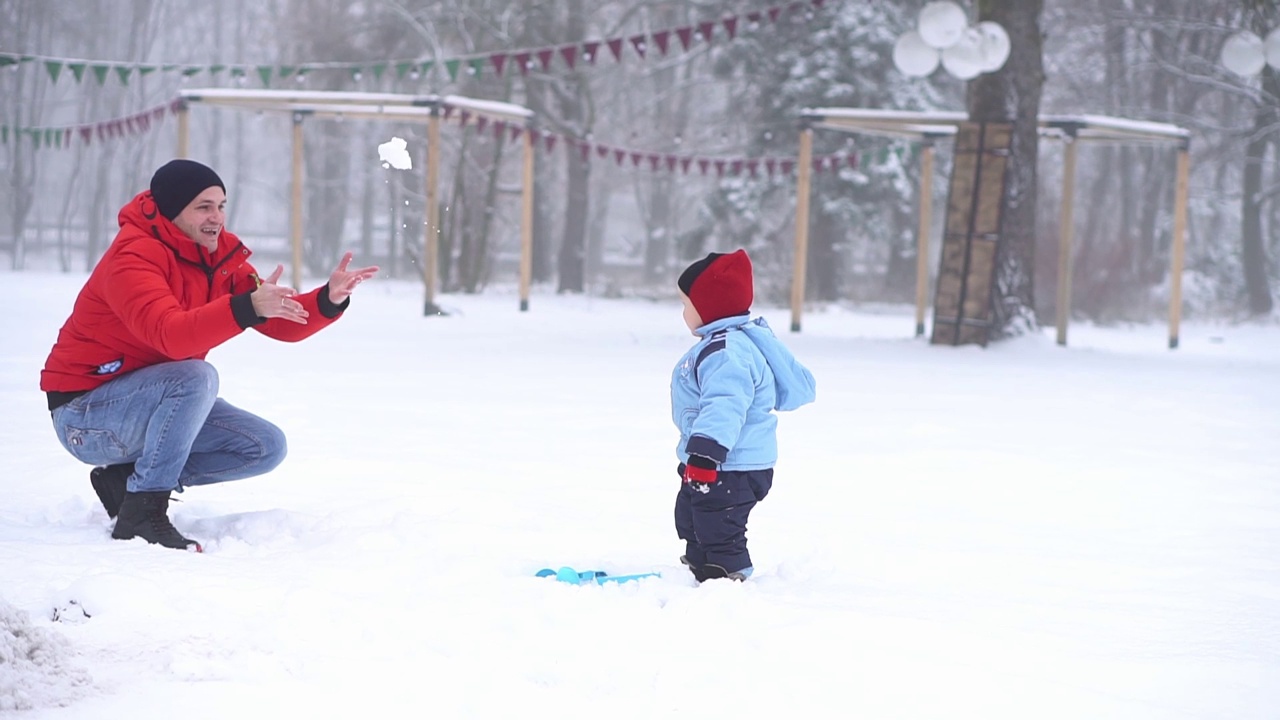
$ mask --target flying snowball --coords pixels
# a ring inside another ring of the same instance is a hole
[[[958,41],[941,51],[941,61],[945,70],[952,75],[962,80],[969,80],[981,74],[984,69],[985,59],[981,46],[981,37],[977,30],[967,29]]]
[[[913,77],[921,77],[931,74],[937,67],[940,60],[939,51],[925,43],[916,30],[905,32],[895,43],[892,58],[897,69],[905,75]]]
[[[975,28],[979,36],[979,46],[983,60],[982,72],[993,72],[1000,69],[1008,59],[1011,49],[1011,43],[1008,34],[1000,24],[988,20],[977,24]]]
[[[1264,44],[1264,49],[1265,59],[1268,65],[1280,71],[1280,28],[1276,28],[1267,35]]]
[[[1220,60],[1227,69],[1240,76],[1251,76],[1259,73],[1267,62],[1263,40],[1253,33],[1248,31],[1241,31],[1229,37],[1222,48]]]
[[[941,50],[949,47],[960,39],[967,27],[967,18],[965,12],[955,3],[948,0],[936,0],[925,5],[921,10],[918,17],[918,30],[923,41],[930,46]]]
[[[412,169],[412,158],[406,150],[407,144],[404,139],[394,136],[391,140],[378,146],[378,152],[384,168],[391,167],[402,170]]]

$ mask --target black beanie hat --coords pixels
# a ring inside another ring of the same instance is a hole
[[[704,324],[727,317],[748,313],[753,300],[753,286],[751,262],[745,250],[740,249],[732,253],[726,254],[713,252],[690,265],[680,276],[677,282],[679,288],[689,298]]]
[[[217,186],[225,190],[225,186],[219,176],[210,168],[198,162],[185,159],[175,159],[165,164],[156,171],[151,180],[150,191],[160,214],[171,221],[175,218],[201,193],[210,187]]]

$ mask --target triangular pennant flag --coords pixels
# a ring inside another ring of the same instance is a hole
[[[666,155],[664,159],[665,161],[666,167],[669,172],[674,172],[678,158],[674,155]]]
[[[149,74],[155,72],[158,68],[155,66],[147,65],[137,66],[137,70],[140,77],[144,77]]]
[[[441,113],[444,119],[448,119],[451,115],[454,109],[451,105],[445,104],[441,106]]]
[[[623,40],[621,39],[612,39],[607,41],[607,45],[613,56],[616,61],[621,61],[621,55]]]
[[[722,23],[728,37],[731,40],[735,39],[738,19],[737,17],[728,17],[723,20]]]
[[[502,120],[495,120],[493,123],[493,129],[492,129],[494,140],[502,140],[506,130],[506,122]]]
[[[706,42],[711,42],[714,30],[715,22],[708,21],[697,24],[697,32],[700,39]]]
[[[651,170],[656,171],[659,169],[659,164],[661,161],[661,157],[656,154],[650,154],[647,159],[648,159],[650,164]]]
[[[87,67],[87,63],[68,63],[67,66],[72,72],[77,83],[81,82],[84,73]]]
[[[616,164],[620,166],[624,164],[626,154],[625,150],[619,149],[615,149],[613,152]]]
[[[631,151],[630,156],[631,160],[634,167],[639,167],[644,157],[642,153]]]
[[[19,63],[19,60],[15,57],[7,55],[0,55],[0,67],[5,67],[11,65],[15,65]]]
[[[710,161],[706,159],[698,159],[697,162],[701,174],[705,176],[707,174],[710,163]]]
[[[509,125],[510,138],[512,142],[519,140],[522,134],[526,133],[526,128],[513,123]]]
[[[62,63],[57,61],[46,61],[45,64],[47,70],[52,81],[56,84],[59,78],[60,73],[63,67]]]
[[[543,71],[548,71],[553,57],[556,52],[552,49],[543,49],[537,52],[537,57],[542,67]]]
[[[135,133],[135,129],[133,121],[133,118],[127,118],[120,122],[122,122],[124,128],[126,133],[131,135]]]
[[[775,174],[776,170],[776,161],[771,158],[765,160],[766,173],[771,176]]]
[[[62,131],[63,133],[62,146],[69,148],[71,145],[73,138],[73,132],[71,128],[66,128]]]
[[[745,164],[750,174],[753,178],[758,176],[758,171],[759,161],[754,159],[746,162]]]
[[[29,135],[32,139],[34,148],[39,150],[41,142],[41,133],[37,130],[28,130]]]
[[[652,33],[652,38],[659,51],[663,55],[667,55],[670,33],[670,31],[664,31]]]
[[[725,161],[721,160],[717,160],[713,163],[718,177],[723,177],[725,170]]]
[[[78,128],[82,141],[87,145],[91,143],[93,128],[90,126],[82,126]]]
[[[459,121],[462,126],[467,126],[472,115],[469,111],[463,110],[459,114]]]
[[[782,8],[778,7],[774,7],[767,10],[767,15],[770,22],[776,23],[781,12]]]
[[[823,172],[826,167],[826,159],[823,157],[816,157],[812,163],[813,167],[816,172]]]
[[[737,175],[741,174],[744,162],[740,160],[734,160],[729,166],[729,171],[731,175]]]
[[[820,9],[823,7],[825,0],[811,0],[811,3],[815,8]]]
[[[831,156],[829,162],[830,167],[832,170],[836,170],[839,168],[840,160],[840,156]]]
[[[503,53],[496,53],[488,57],[498,75],[502,74],[508,56]]]
[[[375,80],[380,80],[383,74],[388,68],[388,63],[378,63],[373,66],[372,69]]]
[[[858,166],[858,157],[856,153],[850,153],[847,158],[848,166],[852,169],[856,169]]]
[[[545,149],[549,153],[553,151],[555,147],[557,139],[557,136],[551,133],[546,133],[543,137]]]
[[[448,75],[451,82],[456,81],[460,66],[460,60],[446,60],[444,64]]]
[[[515,59],[522,75],[527,75],[528,71],[530,68],[532,56],[530,52],[523,52],[515,54]]]
[[[482,134],[487,127],[489,121],[486,116],[481,115],[476,117],[476,131],[477,135]]]
[[[212,76],[216,76],[228,67],[223,64],[216,64],[207,68],[207,72]],[[202,69],[197,66],[193,66],[187,68],[182,71],[183,76],[189,77],[199,73]]]
[[[631,43],[639,57],[643,59],[645,56],[647,44],[647,38],[643,35],[636,35],[629,38]]]
[[[683,27],[677,29],[674,31],[681,44],[683,50],[688,51],[692,41],[693,29],[692,27]]]
[[[127,85],[133,69],[129,66],[123,65],[117,65],[115,69],[122,85]]]
[[[601,43],[594,41],[583,43],[583,57],[587,62],[589,64],[594,64],[600,44]]]
[[[596,145],[596,151],[597,155],[602,158],[606,158],[609,154],[609,148],[604,145]]]
[[[246,75],[246,69],[241,66],[234,66],[230,68],[230,76],[239,83],[243,82]]]
[[[422,76],[428,75],[433,67],[435,61],[425,61],[420,63],[418,71]]]
[[[154,120],[159,121],[163,119],[165,112],[165,108],[161,107],[153,110],[151,113]]]
[[[750,29],[757,29],[762,22],[762,16],[760,12],[753,11],[746,15]]]
[[[560,47],[559,52],[567,67],[572,70],[575,66],[579,51],[578,45],[568,45]]]
[[[110,67],[105,65],[93,65],[91,68],[100,85],[104,84],[106,77],[110,71]]]
[[[257,71],[264,86],[268,86],[275,70],[274,66],[266,65],[261,65],[257,67]]]
[[[468,74],[479,77],[484,65],[484,58],[474,58],[469,60],[468,61]]]
[[[679,164],[683,173],[687,174],[690,166],[694,158],[686,156],[680,159]]]
[[[397,62],[395,66],[397,79],[403,79],[403,77],[418,65],[414,62],[402,62]]]
[[[583,163],[589,162],[590,144],[586,142],[581,142],[578,146],[580,152],[580,156]]]
[[[99,123],[95,125],[96,134],[99,141],[103,141],[107,138],[106,127],[106,123]]]

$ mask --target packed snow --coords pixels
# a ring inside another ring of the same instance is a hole
[[[401,170],[407,170],[412,168],[412,159],[407,150],[407,143],[404,139],[394,136],[391,140],[378,145],[379,158],[384,168],[393,168]]]
[[[677,438],[668,407],[670,369],[692,342],[674,299],[609,299],[535,292],[525,313],[513,289],[436,297],[448,316],[423,318],[421,285],[380,279],[362,285],[341,322],[299,345],[276,343],[251,331],[212,352],[225,398],[278,423],[289,436],[290,456],[270,476],[188,490],[170,510],[179,531],[204,543],[204,555],[115,540],[82,466],[57,445],[38,384],[39,370],[85,276],[0,272],[10,310],[0,315],[0,427],[5,463],[0,521],[0,712],[27,720],[270,717],[948,718],[1015,719],[1275,718],[1280,695],[1280,327],[1184,323],[1179,350],[1167,350],[1164,326],[1072,327],[1069,347],[1056,346],[1051,331],[983,349],[938,347],[914,337],[911,308],[810,307],[801,333],[790,333],[786,308],[757,307],[817,378],[818,402],[781,418],[776,485],[749,523],[755,577],[698,585],[676,561],[682,550],[672,526]],[[619,584],[572,586],[534,573],[559,566],[662,575]]]

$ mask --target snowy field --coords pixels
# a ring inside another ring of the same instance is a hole
[[[171,511],[177,528],[206,546],[202,556],[109,539],[111,524],[89,487],[87,470],[57,445],[37,383],[40,368],[84,276],[0,272],[7,308],[0,317],[0,714],[28,720],[275,717],[556,718],[1263,719],[1280,715],[1280,326],[1183,325],[1181,350],[1168,351],[1163,325],[1108,329],[1073,326],[1068,349],[1045,334],[983,349],[933,347],[914,337],[912,312],[813,311],[794,335],[785,308],[762,312],[818,380],[818,403],[782,416],[776,483],[749,526],[756,575],[744,585],[718,580],[699,587],[680,567],[671,510],[678,484],[667,386],[671,367],[690,343],[677,303],[535,295],[525,314],[512,293],[441,297],[451,317],[425,319],[418,286],[379,280],[362,286],[341,323],[300,345],[278,344],[250,332],[213,351],[225,398],[279,423],[289,436],[290,457],[270,476],[187,491]],[[615,585],[578,587],[534,577],[537,569],[564,565],[619,573],[658,571],[662,577]]]

